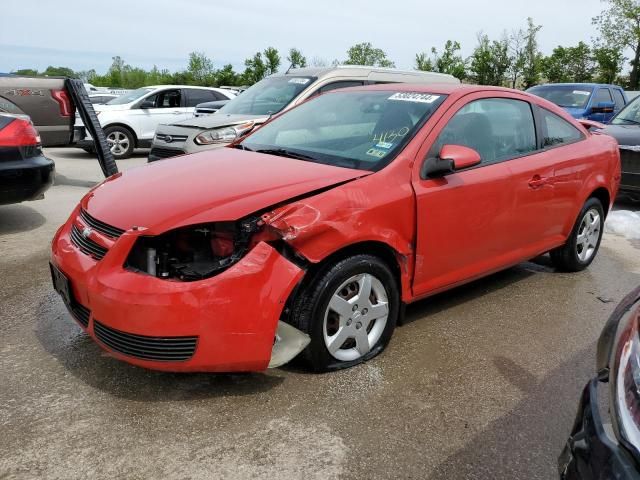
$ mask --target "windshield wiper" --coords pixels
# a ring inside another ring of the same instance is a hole
[[[278,156],[286,157],[301,160],[318,162],[319,161],[315,158],[304,154],[293,152],[289,150],[280,148],[281,149],[264,149],[256,150],[256,152],[261,153]]]

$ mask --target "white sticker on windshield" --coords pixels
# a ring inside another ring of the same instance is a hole
[[[309,79],[305,78],[293,78],[289,80],[289,83],[293,83],[297,84],[306,85],[309,81]]]
[[[588,91],[577,90],[575,90],[574,89],[573,94],[580,95],[582,95],[588,96],[592,93]]]
[[[415,102],[422,103],[433,103],[441,97],[438,95],[434,95],[422,93],[412,92],[398,92],[389,97],[388,100],[403,101]]]

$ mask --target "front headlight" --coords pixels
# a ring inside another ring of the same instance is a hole
[[[616,342],[613,353],[612,366],[612,372],[609,377],[612,384],[612,397],[615,411],[614,415],[617,421],[615,428],[620,439],[625,445],[636,453],[640,453],[640,338],[639,333],[640,311],[640,303],[636,300],[635,304],[629,307],[620,320]]]
[[[194,138],[194,142],[199,145],[207,145],[225,143],[230,143],[234,141],[238,138],[250,132],[255,127],[255,122],[252,121],[230,127],[208,130],[199,134]]]
[[[210,130],[203,132],[196,136],[194,140],[196,144],[201,145],[206,145],[222,143],[230,143],[236,139],[238,135],[234,128],[228,127],[230,128],[225,128]]]

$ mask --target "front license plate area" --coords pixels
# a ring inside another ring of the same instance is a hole
[[[55,290],[60,294],[63,300],[67,306],[71,306],[71,285],[69,279],[54,265],[50,262],[50,269],[52,278],[52,282]]]

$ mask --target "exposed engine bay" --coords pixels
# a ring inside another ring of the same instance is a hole
[[[254,246],[261,241],[276,240],[280,238],[276,233],[265,229],[265,225],[260,217],[250,217],[236,222],[218,222],[180,228],[155,237],[140,237],[127,259],[126,267],[160,278],[184,281],[196,281],[211,277],[227,269],[237,262]]]

